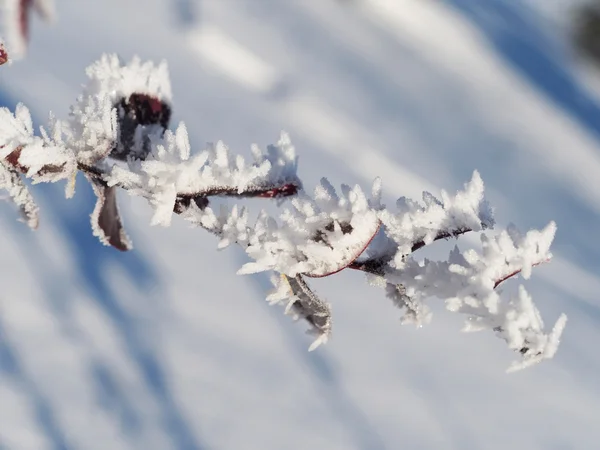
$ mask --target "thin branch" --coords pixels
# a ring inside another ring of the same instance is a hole
[[[209,203],[208,198],[216,196],[240,198],[280,198],[296,195],[299,189],[299,185],[294,183],[285,183],[281,185],[271,185],[263,187],[255,186],[241,192],[235,187],[228,186],[216,187],[197,193],[181,193],[177,194],[174,212],[180,214],[191,205],[193,200],[200,209],[204,209]],[[107,174],[96,166],[92,166],[78,163],[78,169],[94,179],[108,187],[105,178]],[[126,190],[129,189],[120,183],[114,185]]]
[[[363,261],[355,261],[348,265],[348,268],[354,270],[363,271],[363,272],[378,276],[385,276],[385,265],[388,263],[383,259],[368,259]]]
[[[518,269],[511,272],[511,273],[507,274],[496,281],[494,285],[494,289],[500,285],[500,284],[518,274],[522,271],[522,267]],[[546,263],[550,261],[550,259],[545,259],[545,260],[534,263],[530,266],[534,267],[538,266],[544,263]]]
[[[361,261],[354,261],[347,267],[350,269],[362,271],[373,275],[380,276],[385,275],[385,267],[389,261],[382,258],[372,258]],[[473,230],[469,228],[463,228],[447,232],[449,231],[443,231],[438,233],[432,241],[436,241],[444,239],[448,239],[454,237],[456,238]],[[411,253],[412,253],[422,248],[427,245],[424,240],[420,240],[412,244]]]
[[[437,241],[439,240],[453,238],[451,237],[457,238],[462,235],[467,233],[473,231],[472,229],[468,228],[460,228],[460,229],[449,231],[443,231],[438,233],[432,241]],[[427,245],[424,240],[419,240],[412,245],[411,249],[411,253],[412,253]]]
[[[351,268],[354,269],[354,267],[350,267],[355,263],[356,263],[356,259],[355,258],[355,260],[348,265],[344,265],[340,267],[336,270],[322,275],[316,275],[305,273],[303,275],[310,278],[321,278],[329,276],[338,273],[347,268]],[[381,226],[380,222],[377,229],[361,249],[356,253],[356,257],[357,258],[363,253],[371,243],[377,234]],[[352,227],[348,224],[345,225],[350,227],[348,228],[342,228],[342,232],[345,234],[352,232]],[[322,241],[326,244],[328,243],[325,240]],[[322,239],[324,238],[318,236]],[[330,229],[333,230],[333,228]]]

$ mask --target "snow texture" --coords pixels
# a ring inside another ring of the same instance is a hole
[[[178,196],[194,197],[220,195],[231,195],[257,192],[288,183],[299,184],[296,174],[297,161],[295,150],[286,133],[282,134],[277,145],[268,146],[265,152],[257,146],[252,146],[253,163],[247,163],[243,156],[234,154],[221,142],[210,146],[205,150],[192,155],[185,125],[181,123],[175,132],[167,131],[162,141],[153,143],[152,151],[144,161],[131,160],[126,167],[115,165],[107,179],[108,185],[118,185],[126,188],[130,193],[148,198],[155,211],[151,224],[169,226],[175,205]]]
[[[13,115],[8,108],[0,108],[0,158],[8,160],[14,165],[18,165],[25,169],[26,176],[32,179],[34,183],[41,182],[53,182],[71,177],[75,174],[76,165],[73,152],[65,146],[57,134],[49,135],[41,128],[41,137],[34,134],[32,119],[28,109],[22,104],[18,104]],[[53,126],[54,130],[59,129]]]
[[[142,62],[140,58],[136,56],[126,65],[116,54],[104,54],[100,59],[92,64],[85,70],[89,80],[84,89],[84,97],[108,97],[113,103],[123,98],[127,98],[133,94],[146,94],[162,101],[171,102],[172,96],[168,67],[167,62],[163,61],[157,65],[151,61]]]
[[[128,63],[122,62],[116,54],[104,54],[101,58],[86,69],[88,81],[76,103],[72,108],[68,125],[64,127],[70,147],[77,153],[79,162],[91,165],[106,158],[117,144],[120,132],[116,105],[122,100],[128,99],[132,94],[144,94],[163,102],[171,103],[171,89],[167,65],[164,61],[157,65],[152,62],[143,62],[136,56]],[[162,130],[156,134],[162,134]]]
[[[479,173],[475,171],[470,182],[465,185],[464,190],[458,192],[454,197],[450,197],[447,192],[441,190],[441,200],[427,192],[423,193],[423,205],[405,197],[398,199],[396,213],[382,208],[378,215],[385,228],[386,235],[398,246],[394,260],[395,264],[401,265],[405,256],[413,252],[416,246],[427,245],[440,238],[452,237],[470,231],[478,231],[495,226],[492,209],[484,196],[484,185]]]
[[[315,189],[313,198],[302,192],[291,201],[292,209],[285,209],[281,215],[281,225],[268,215],[262,213],[253,229],[246,252],[256,261],[245,264],[238,273],[246,274],[269,270],[273,270],[292,277],[301,274],[313,277],[327,276],[342,270],[355,260],[366,248],[376,234],[380,224],[375,211],[371,209],[364,193],[358,185],[353,188],[343,184],[339,195],[327,180],[323,178]]]
[[[531,230],[522,237],[513,226],[492,238],[481,235],[482,251],[468,250],[462,253],[456,246],[446,261],[418,260],[410,256],[395,267],[388,270],[385,276],[386,282],[402,287],[401,292],[393,298],[398,307],[406,307],[407,311],[404,321],[420,324],[425,320],[429,320],[428,307],[422,303],[429,297],[445,298],[447,310],[468,315],[464,331],[476,331],[482,329],[492,329],[508,343],[509,348],[523,353],[522,365],[516,364],[511,368],[521,368],[553,356],[563,328],[564,319],[560,317],[550,334],[544,331],[539,312],[522,286],[518,297],[504,302],[496,288],[504,280],[519,273],[525,280],[530,277],[532,267],[550,260],[552,256],[549,250],[556,230],[555,224],[551,223],[541,231]],[[393,294],[388,287],[388,297]]]

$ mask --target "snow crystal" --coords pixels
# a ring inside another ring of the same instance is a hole
[[[478,172],[474,172],[471,181],[465,185],[464,190],[460,191],[452,198],[443,190],[440,201],[428,192],[423,194],[424,206],[404,197],[400,198],[397,203],[397,212],[393,213],[386,209],[382,209],[378,215],[385,228],[385,232],[397,245],[396,263],[401,265],[403,257],[413,252],[415,245],[426,245],[439,238],[452,237],[467,231],[479,231],[486,228],[491,228],[494,224],[493,213],[484,196],[484,185]]]
[[[329,275],[345,268],[361,254],[377,232],[379,224],[376,212],[371,209],[363,192],[359,186],[352,189],[343,185],[339,196],[326,179],[322,179],[315,190],[313,199],[303,192],[291,201],[292,209],[285,209],[281,215],[281,227],[270,216],[262,215],[253,230],[247,252],[255,261],[245,265],[238,273],[244,274],[270,270],[274,270],[292,277],[300,273],[315,277]]]
[[[43,131],[43,137],[34,136],[31,116],[28,109],[23,104],[18,104],[15,111],[14,115],[6,108],[0,108],[0,158],[4,160],[10,157],[14,164],[18,164],[27,170],[26,175],[34,180],[32,182],[56,181],[67,178],[75,172],[75,164],[72,152],[61,144],[55,142]]]
[[[240,155],[233,155],[222,142],[210,146],[205,150],[196,154],[191,153],[187,132],[184,124],[180,124],[175,133],[167,131],[163,139],[154,143],[151,152],[144,161],[130,160],[127,167],[115,166],[107,180],[110,185],[119,185],[128,189],[131,193],[147,197],[155,209],[155,214],[152,220],[153,224],[169,225],[177,196],[190,196],[231,195],[256,192],[286,183],[299,184],[296,174],[296,154],[287,146],[289,139],[283,134],[279,146],[271,146],[264,152],[253,146],[254,163],[247,163]]]
[[[128,64],[124,64],[116,54],[105,54],[85,70],[89,80],[84,87],[84,97],[107,97],[114,103],[123,98],[127,98],[133,94],[146,94],[162,101],[171,102],[172,98],[170,81],[167,63],[163,61],[157,66],[151,61],[142,62],[138,56],[134,57]]]
[[[494,330],[515,350],[529,349],[524,355],[544,353],[545,357],[552,354],[545,346],[551,335],[545,334],[539,313],[523,289],[517,301],[503,302],[496,288],[501,282],[518,273],[527,279],[531,267],[550,260],[552,256],[549,250],[556,230],[555,223],[551,223],[541,231],[531,230],[522,237],[513,226],[492,238],[482,235],[482,249],[481,254],[472,249],[461,253],[455,246],[447,261],[418,261],[411,257],[405,258],[401,265],[387,270],[386,279],[395,284],[403,286],[406,294],[414,304],[420,305],[426,298],[433,297],[446,299],[446,305],[449,310],[467,315],[466,331],[485,328]],[[409,319],[415,315],[413,306],[400,304],[407,307]]]

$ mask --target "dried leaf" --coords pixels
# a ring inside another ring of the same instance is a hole
[[[117,186],[108,187],[102,182],[94,179],[90,179],[92,186],[97,197],[96,205],[91,216],[91,223],[94,236],[98,237],[101,242],[105,245],[111,246],[122,251],[127,251],[132,248],[132,244],[123,227],[122,221],[119,214],[116,196]]]
[[[321,344],[326,342],[331,332],[331,312],[330,305],[318,297],[310,288],[301,276],[291,277],[281,274],[282,279],[289,287],[292,297],[288,306],[288,310],[292,310],[295,314],[309,323],[311,327],[311,333],[317,335],[317,338],[310,347],[309,350],[313,350]]]

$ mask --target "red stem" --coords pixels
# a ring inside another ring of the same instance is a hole
[[[354,261],[349,265],[347,267],[354,270],[357,270],[377,275],[383,275],[383,262],[378,259],[370,259],[363,261]],[[463,228],[447,232],[448,231],[439,232],[435,237],[433,241],[437,241],[443,239],[447,239],[453,237],[457,237],[473,230],[469,228]],[[426,245],[423,239],[412,244],[411,253],[415,252]]]
[[[473,230],[469,228],[462,228],[448,232],[446,231],[440,232],[435,236],[434,241],[443,239],[447,239],[453,237],[457,238],[457,237]],[[427,244],[422,240],[415,242],[411,248],[411,253],[415,252]]]
[[[494,287],[494,289],[500,285],[500,284],[518,274],[522,271],[522,267],[504,276],[495,282]],[[543,260],[536,263],[532,264],[532,268],[542,264],[550,261],[550,258]]]
[[[354,269],[353,264],[355,264],[356,260],[366,249],[370,244],[379,231],[381,224],[379,224],[376,230],[368,241],[357,254],[355,259],[347,265],[344,266],[332,272],[321,275],[314,275],[307,273],[303,273],[304,276],[311,278],[321,278],[329,276],[338,273],[343,270],[347,268]]]

